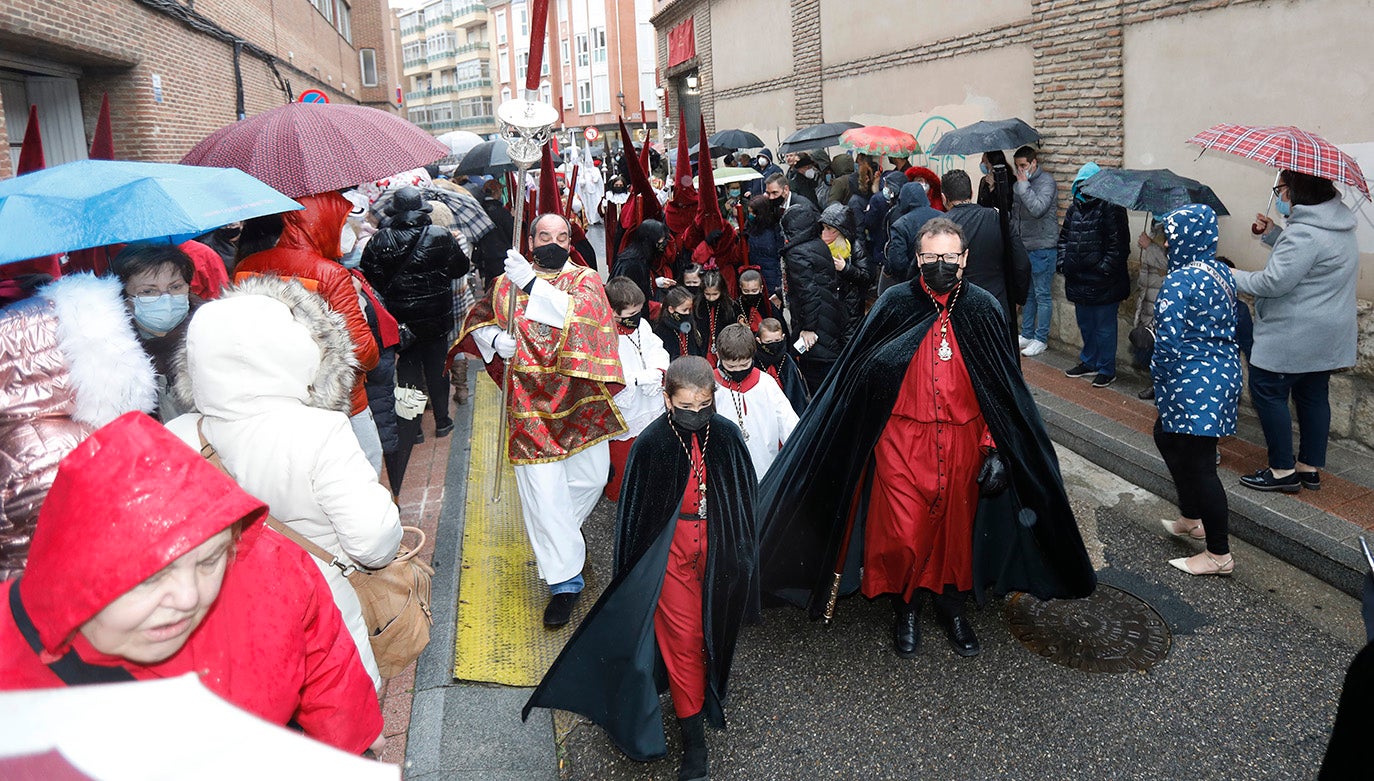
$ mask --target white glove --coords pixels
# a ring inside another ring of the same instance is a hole
[[[505,273],[509,280],[517,287],[523,289],[533,282],[536,277],[533,267],[530,262],[513,249],[509,249],[505,261]]]
[[[665,289],[674,286],[675,284],[674,280],[661,276],[660,276],[655,279],[656,288]]]
[[[497,354],[504,360],[509,360],[516,354],[517,343],[514,337],[503,331],[493,339],[493,346]]]

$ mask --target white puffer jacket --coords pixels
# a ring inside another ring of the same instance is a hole
[[[397,508],[365,457],[347,419],[355,362],[345,323],[317,296],[294,282],[273,277],[255,277],[226,290],[220,299],[203,305],[189,327],[184,348],[185,378],[196,412],[174,419],[167,427],[198,450],[197,424],[203,420],[203,434],[218,452],[231,476],[246,490],[269,505],[271,514],[336,556],[370,568],[383,567],[395,557],[402,535]],[[381,683],[356,594],[339,570],[317,559],[374,683]]]

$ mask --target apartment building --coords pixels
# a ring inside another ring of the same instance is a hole
[[[437,136],[453,130],[466,130],[486,136],[497,131],[494,106],[493,52],[489,35],[490,15],[486,4],[478,0],[437,0],[398,15],[404,87],[405,114],[409,120]]]

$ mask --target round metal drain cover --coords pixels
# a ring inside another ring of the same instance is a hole
[[[1016,593],[1006,603],[1006,614],[1012,634],[1031,651],[1056,663],[1086,672],[1112,673],[1147,670],[1165,657],[1171,645],[1171,633],[1163,618],[1148,604],[1134,595],[1116,588],[1099,584],[1089,598],[1042,601],[1027,593]]]

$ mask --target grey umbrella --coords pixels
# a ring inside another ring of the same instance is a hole
[[[465,154],[452,176],[473,175],[499,175],[517,170],[509,156],[507,144],[502,138],[478,144]],[[561,164],[564,160],[556,151],[553,156],[555,165]]]
[[[1079,189],[1082,193],[1133,211],[1143,211],[1161,215],[1181,206],[1192,203],[1208,205],[1219,215],[1229,215],[1227,209],[1210,187],[1196,180],[1180,176],[1167,169],[1153,169],[1147,170],[1103,168],[1083,182]]]
[[[778,148],[779,155],[795,152],[809,151],[828,148],[839,144],[839,136],[848,129],[864,127],[861,123],[848,121],[819,124],[798,130],[782,141]]]
[[[997,150],[1016,149],[1024,145],[1041,143],[1041,136],[1037,131],[1018,117],[1004,120],[982,121],[944,133],[925,153],[929,156],[960,155],[972,155]]]

